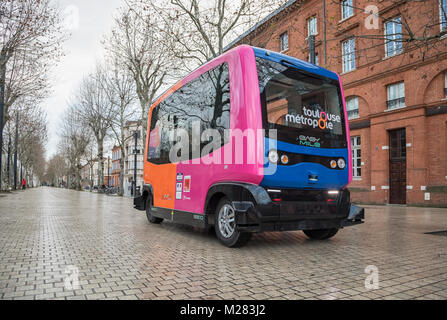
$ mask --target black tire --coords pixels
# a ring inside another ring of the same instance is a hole
[[[163,223],[163,218],[160,218],[152,216],[151,212],[152,204],[152,197],[153,196],[149,195],[146,200],[146,215],[149,222],[155,224],[160,224],[162,221]]]
[[[303,231],[307,237],[311,238],[309,239],[321,240],[325,240],[330,238],[336,235],[339,229],[337,228],[332,228],[330,229],[308,230],[303,230]]]
[[[231,248],[240,247],[244,246],[250,239],[252,235],[251,233],[243,232],[239,231],[234,222],[234,229],[230,237],[229,234],[225,235],[221,229],[219,223],[219,214],[221,210],[225,206],[229,206],[234,209],[231,202],[228,198],[222,198],[217,206],[215,214],[215,225],[214,227],[216,235],[219,241],[224,245]]]

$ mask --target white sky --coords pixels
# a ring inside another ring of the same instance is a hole
[[[54,75],[52,79],[52,94],[42,106],[48,112],[49,130],[49,139],[47,147],[47,159],[56,152],[58,139],[57,134],[59,126],[59,122],[67,106],[67,100],[77,88],[84,75],[93,70],[95,62],[101,59],[103,50],[100,42],[103,38],[111,29],[113,22],[113,16],[116,12],[117,8],[123,5],[123,0],[56,0],[56,1],[64,13],[65,19],[65,23],[70,29],[71,36],[64,44],[65,55],[54,70]]]

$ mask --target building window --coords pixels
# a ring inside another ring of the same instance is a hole
[[[307,20],[308,34],[308,36],[315,35],[317,35],[317,17],[315,16],[312,17]]]
[[[389,21],[385,22],[385,49],[387,57],[392,56],[398,54],[402,52],[402,30],[401,17],[397,17]]]
[[[443,31],[447,29],[447,0],[440,0],[440,25],[441,31]]]
[[[353,16],[353,0],[343,0],[345,1],[341,1],[342,19],[343,20]]]
[[[288,33],[287,31],[280,36],[280,50],[281,52],[285,51],[289,48]]]
[[[348,98],[346,101],[347,110],[348,116],[348,120],[359,118],[359,112],[358,101],[358,97],[351,97],[353,98]]]
[[[319,57],[318,53],[315,53],[315,65],[319,66]],[[308,62],[311,62],[310,55],[308,57]]]
[[[404,82],[400,82],[400,83],[389,85],[387,88],[387,97],[388,95],[387,106],[388,110],[405,107],[405,89]]]
[[[355,40],[356,39],[352,38],[342,42],[342,46],[343,72],[353,71],[356,67],[355,56]]]
[[[353,178],[360,179],[361,177],[362,172],[361,165],[362,167],[361,158],[361,137],[359,136],[354,136],[356,137],[351,137],[351,146],[352,156],[353,174]]]

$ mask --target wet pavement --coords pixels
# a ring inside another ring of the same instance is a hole
[[[324,242],[310,240],[300,231],[292,232],[256,234],[245,247],[237,249],[226,248],[220,244],[213,233],[167,222],[157,225],[148,224],[145,213],[132,209],[132,199],[52,188],[39,188],[11,194],[0,194],[0,299],[447,299],[447,235],[433,235],[424,233],[447,230],[447,209],[388,206],[366,206],[366,223],[341,230],[334,238]]]

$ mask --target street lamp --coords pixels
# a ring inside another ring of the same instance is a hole
[[[5,96],[5,92],[6,72],[6,62],[3,66],[2,71],[0,77],[0,191],[2,188],[2,160],[3,134],[3,122],[4,116]]]
[[[19,119],[19,115],[17,111],[16,115],[16,119],[15,138],[15,143],[14,162],[14,190],[17,190],[17,172],[18,150],[18,133]]]
[[[11,135],[9,138],[8,148],[7,163],[7,178],[8,188],[10,187],[11,183],[10,179],[11,161]]]
[[[140,131],[139,130],[135,130],[133,136],[134,134],[134,166],[133,185],[133,195],[134,197],[138,196],[136,194],[137,174],[137,149],[138,139],[140,135]]]

